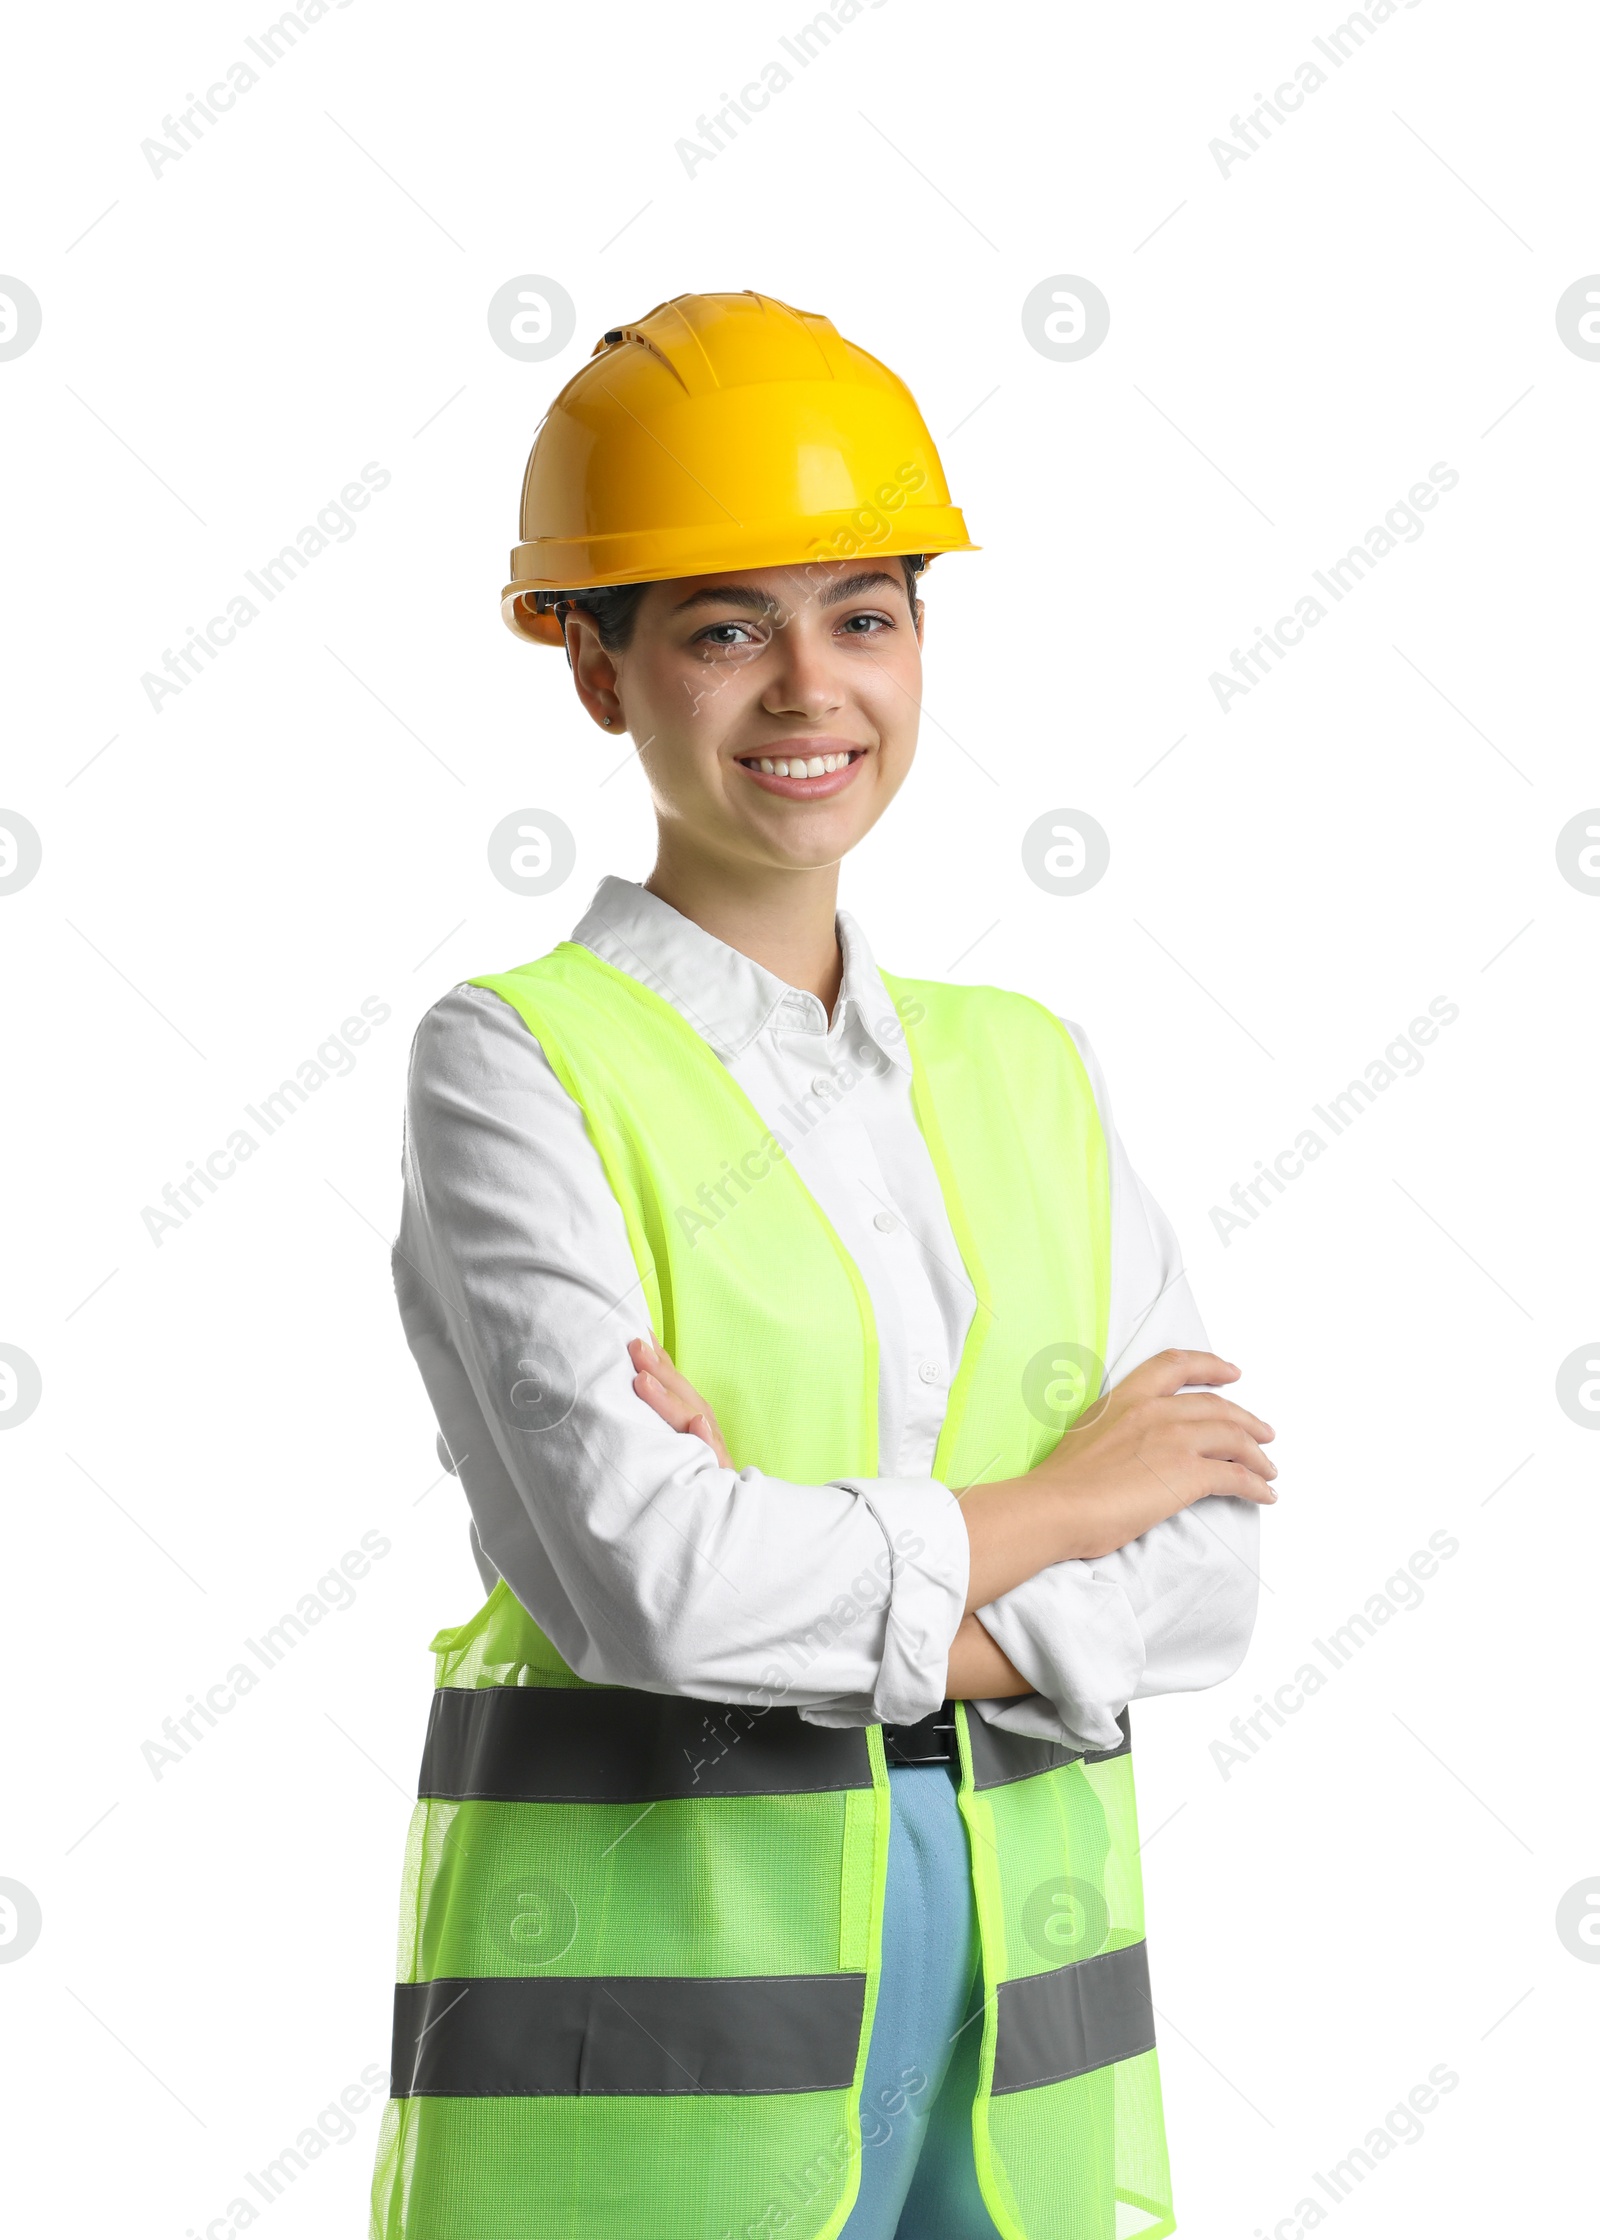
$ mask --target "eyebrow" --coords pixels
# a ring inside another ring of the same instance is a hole
[[[707,605],[732,605],[746,610],[770,613],[778,611],[779,601],[753,586],[736,584],[723,587],[707,587],[693,593],[676,605],[672,611],[676,615]],[[903,585],[904,579],[882,571],[862,571],[836,582],[818,595],[818,605],[830,607],[880,586]]]

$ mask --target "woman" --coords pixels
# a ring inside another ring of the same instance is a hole
[[[522,636],[565,646],[579,702],[600,728],[633,738],[659,820],[658,859],[644,884],[608,876],[569,940],[532,964],[455,988],[425,1016],[413,1047],[396,1280],[406,1331],[470,1504],[485,1607],[434,1639],[437,1684],[405,1874],[392,2081],[372,2201],[380,2240],[765,2240],[1112,2239],[1173,2230],[1145,1958],[1127,1706],[1133,1696],[1214,1684],[1237,1667],[1253,1624],[1257,1506],[1272,1499],[1269,1425],[1212,1391],[1239,1372],[1206,1348],[1168,1226],[1129,1170],[1084,1036],[1024,995],[883,975],[836,896],[839,861],[875,824],[908,774],[916,743],[926,558],[971,547],[910,392],[822,319],[750,293],[681,297],[607,337],[554,404],[534,444],[505,615]]]

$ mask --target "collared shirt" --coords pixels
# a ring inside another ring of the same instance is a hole
[[[625,1223],[583,1119],[520,1016],[490,990],[458,985],[423,1016],[412,1046],[402,1164],[405,1194],[392,1268],[407,1336],[472,1512],[472,1545],[486,1588],[500,1575],[581,1678],[726,1702],[787,1702],[823,1726],[918,1719],[939,1705],[968,1587],[969,1543],[956,1496],[929,1472],[975,1302],[910,1099],[911,1063],[894,1006],[855,919],[837,912],[844,975],[834,1014],[633,882],[608,876],[570,937],[670,1001],[716,1053],[776,1136],[859,1267],[879,1336],[879,1475],[809,1485],[719,1464],[703,1440],[671,1429],[633,1390],[627,1340],[652,1335]],[[1086,1749],[1114,1745],[1118,1712],[1134,1698],[1213,1685],[1237,1669],[1255,1620],[1258,1509],[1239,1498],[1209,1497],[1103,1559],[1059,1561],[979,1609],[979,1618],[1036,1694],[976,1703],[991,1723]],[[1095,1092],[1110,1159],[1112,1238],[1107,1384],[1167,1346],[1207,1346],[1170,1226],[1131,1170],[1112,1121],[1100,1070],[1081,1028],[1065,1020]],[[536,1438],[507,1428],[492,1403],[496,1372],[516,1351],[562,1363],[573,1405]]]

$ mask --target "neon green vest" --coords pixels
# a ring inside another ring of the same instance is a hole
[[[855,2201],[861,2154],[859,2105],[877,1991],[890,1806],[881,1731],[807,1725],[775,1670],[769,1703],[735,1706],[581,1682],[501,1580],[475,1618],[435,1636],[436,1690],[404,1871],[391,2086],[373,2186],[372,2240],[831,2240]],[[834,1229],[720,1059],[668,1002],[577,944],[565,943],[531,965],[479,980],[519,1012],[580,1108],[623,1212],[654,1334],[717,1413],[733,1462],[806,1484],[877,1472],[877,1341],[867,1289]],[[1127,1744],[1088,1758],[995,1728],[958,1704],[959,1807],[968,1831],[987,2000],[973,2126],[975,2166],[990,2215],[1006,2240],[1156,2240],[1174,2230],[1145,1956],[1132,1760]],[[1072,1042],[1048,1010],[1018,993],[884,977],[909,1039],[914,1107],[977,1301],[931,1473],[954,1489],[1031,1469],[1100,1384],[1110,1288],[1107,1157],[1092,1090]]]

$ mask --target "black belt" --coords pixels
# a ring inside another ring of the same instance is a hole
[[[959,1762],[953,1702],[947,1698],[937,1709],[915,1723],[883,1723],[881,1730],[886,1759],[890,1765]]]

